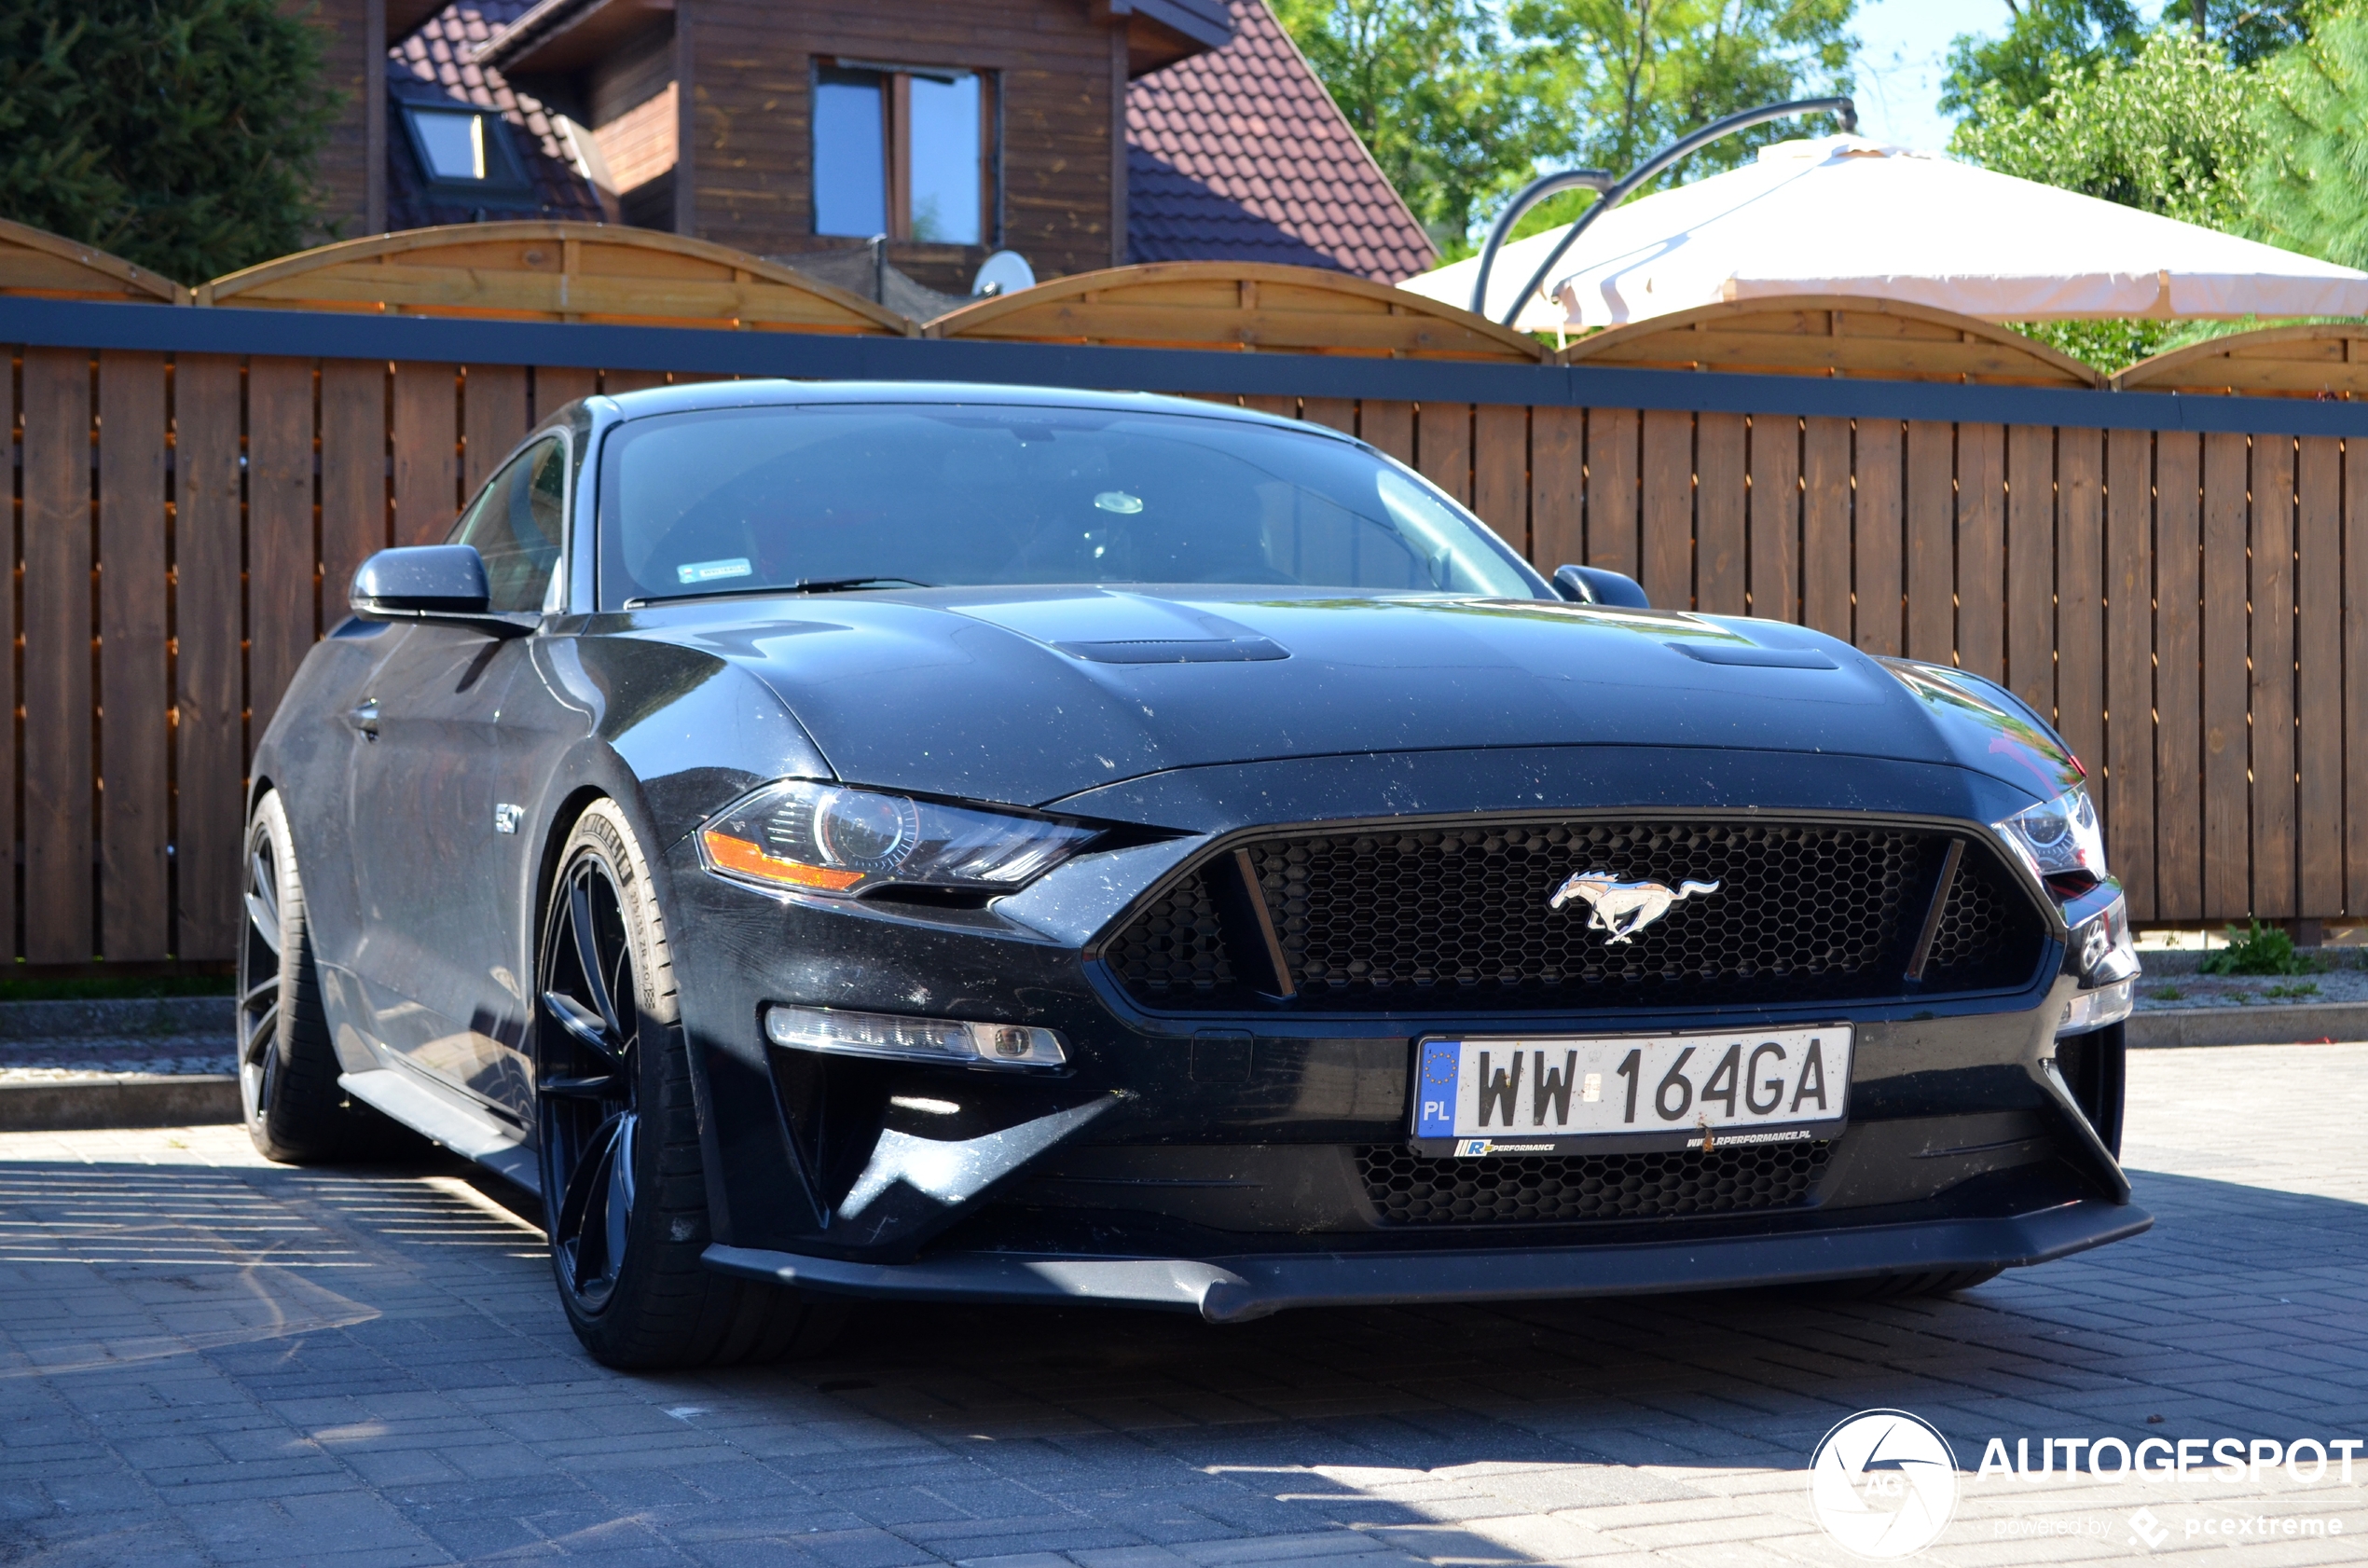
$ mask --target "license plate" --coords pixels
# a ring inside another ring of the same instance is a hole
[[[1418,1042],[1412,1140],[1418,1151],[1434,1155],[1490,1156],[1781,1143],[1830,1136],[1845,1121],[1853,1035],[1848,1025],[1801,1029],[1646,1036],[1430,1038]]]

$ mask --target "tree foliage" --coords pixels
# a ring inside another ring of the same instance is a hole
[[[1989,89],[1996,89],[1994,102],[2017,112],[2040,103],[2067,73],[2090,69],[2107,59],[2125,61],[2134,58],[2141,42],[2138,11],[2125,0],[2027,0],[2014,7],[2014,19],[2004,34],[1992,39],[1960,34],[1953,42],[1938,105],[1945,114],[1980,113]]]
[[[111,251],[169,278],[195,282],[303,247],[319,218],[310,175],[337,108],[312,26],[282,13],[276,0],[9,0],[0,7],[0,214]]]
[[[2264,71],[2265,90],[2258,95],[2255,125],[2265,148],[2247,184],[2253,216],[2263,239],[2354,268],[2368,267],[2368,17],[2332,18],[2309,41],[2277,57]]]
[[[1983,83],[1970,116],[1952,137],[1951,153],[1982,167],[2232,233],[2248,227],[2245,175],[2265,146],[2251,106],[2251,73],[2231,67],[2221,49],[2182,31],[2166,29],[2149,35],[2127,64],[2108,55],[2063,74],[2050,89],[2026,107],[2011,107],[2003,83]],[[2176,323],[2135,322],[2061,322],[2025,329],[2093,364],[2119,366],[2155,351],[2177,334]]]
[[[1485,0],[1276,0],[1276,10],[1370,148],[1450,257],[1469,251],[1471,231],[1544,165],[1590,164],[1623,172],[1682,133],[1761,103],[1850,90],[1848,21],[1856,0],[1515,0],[1500,13]],[[1672,183],[1736,165],[1767,142],[1810,132],[1797,122],[1780,122],[1707,148],[1668,177]],[[1524,233],[1568,220],[1591,198],[1576,193],[1543,206],[1520,229]]]

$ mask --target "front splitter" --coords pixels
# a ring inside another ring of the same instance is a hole
[[[710,1269],[823,1293],[915,1300],[1131,1305],[1196,1312],[1210,1323],[1247,1322],[1288,1308],[1604,1297],[1802,1284],[1870,1275],[2037,1264],[2138,1234],[2153,1225],[2153,1216],[2133,1205],[2084,1199],[2016,1216],[1844,1228],[1806,1233],[1600,1246],[1366,1254],[1325,1253],[1237,1255],[1198,1259],[1120,1259],[994,1253],[957,1254],[904,1264],[876,1264],[715,1245],[702,1256]]]

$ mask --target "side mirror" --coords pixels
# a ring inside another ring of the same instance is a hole
[[[1623,608],[1650,609],[1650,602],[1638,583],[1630,577],[1606,570],[1566,564],[1557,569],[1551,581],[1563,598],[1575,602]]]
[[[489,590],[482,558],[475,546],[461,544],[390,548],[374,554],[358,568],[351,588],[350,606],[355,615],[373,620],[441,620],[471,625],[498,636],[518,635],[531,629],[533,620],[489,611]]]

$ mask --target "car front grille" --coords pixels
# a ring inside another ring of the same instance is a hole
[[[1359,1148],[1356,1160],[1367,1193],[1383,1223],[1395,1226],[1510,1224],[1661,1218],[1781,1208],[1805,1203],[1830,1160],[1831,1143],[1817,1141],[1788,1144],[1569,1157],[1434,1159],[1396,1145]]]
[[[1285,990],[1272,979],[1277,952],[1299,1010],[1366,1011],[1630,1009],[1878,1000],[2019,986],[2032,978],[2047,936],[2039,910],[1989,847],[1969,836],[1920,980],[1907,977],[1953,837],[1947,831],[1883,824],[1683,820],[1549,820],[1276,834],[1210,857],[1144,906],[1103,948],[1104,958],[1137,1002],[1163,1011],[1220,1011]],[[1592,925],[1584,901],[1553,908],[1549,900],[1572,873],[1602,871],[1623,882],[1716,884],[1619,942]],[[1245,860],[1268,920],[1242,891]]]

